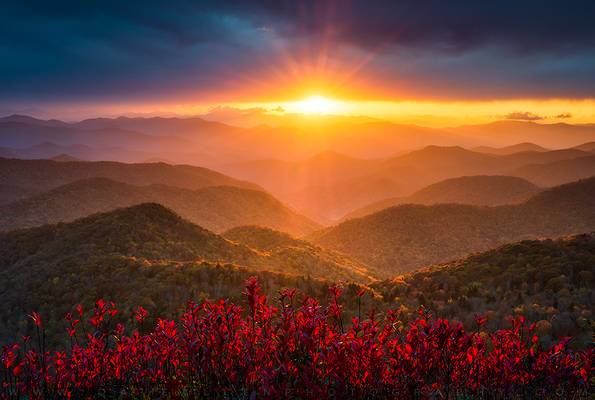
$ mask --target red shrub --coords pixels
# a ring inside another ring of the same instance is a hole
[[[142,334],[137,330],[126,336],[124,326],[111,321],[118,311],[113,303],[98,300],[87,321],[94,331],[83,335],[78,331],[84,314],[81,306],[76,306],[76,313],[67,315],[67,331],[73,343],[69,353],[46,351],[43,322],[37,313],[31,314],[38,333],[38,343],[33,345],[27,341],[3,348],[0,354],[1,382],[0,398],[170,398],[314,398],[318,399],[379,398],[575,398],[587,396],[592,372],[593,348],[578,352],[571,351],[564,340],[550,348],[541,348],[537,339],[522,318],[513,320],[513,328],[489,333],[479,331],[485,319],[477,317],[478,331],[470,333],[444,319],[432,319],[423,312],[412,323],[404,324],[393,311],[380,320],[372,313],[364,320],[354,318],[349,325],[345,323],[339,302],[340,290],[332,287],[329,306],[323,307],[314,299],[306,298],[299,307],[293,307],[295,291],[284,290],[281,294],[278,308],[270,306],[254,278],[246,284],[247,310],[223,300],[199,304],[189,303],[180,321],[158,320],[153,332]],[[133,316],[140,327],[147,316],[147,311],[139,306]]]

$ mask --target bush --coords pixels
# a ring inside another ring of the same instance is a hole
[[[511,398],[584,397],[588,393],[593,354],[592,348],[579,352],[570,351],[565,340],[547,348],[542,348],[532,326],[527,327],[523,318],[513,319],[511,328],[489,333],[481,330],[486,318],[476,317],[476,329],[467,333],[460,324],[432,318],[422,309],[411,323],[405,324],[396,312],[390,312],[381,320],[372,311],[367,318],[345,321],[339,301],[340,289],[330,288],[329,305],[323,308],[315,299],[307,298],[299,305],[295,304],[295,290],[281,291],[277,308],[271,305],[254,278],[246,283],[245,309],[226,300],[197,304],[189,303],[179,321],[157,319],[153,329],[144,331],[149,315],[141,306],[135,310],[136,328],[127,334],[124,325],[113,322],[118,310],[113,303],[99,300],[89,313],[78,307],[64,319],[72,346],[68,352],[50,352],[45,347],[45,324],[37,312],[31,315],[37,334],[19,344],[4,347],[0,354],[0,398],[215,398],[367,398],[371,399],[444,397],[449,398]]]

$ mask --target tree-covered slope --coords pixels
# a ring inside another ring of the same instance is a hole
[[[130,207],[93,215],[71,222],[13,231],[0,235],[0,265],[33,265],[37,263],[57,265],[63,262],[86,263],[90,258],[117,255],[149,260],[193,261],[200,260],[233,263],[259,270],[266,270],[331,279],[369,282],[372,275],[362,264],[344,257],[333,260],[323,260],[307,251],[314,251],[316,247],[303,248],[303,254],[278,252],[270,254],[229,240],[182,218],[164,206],[154,203],[144,203]]]
[[[413,313],[421,304],[441,316],[462,320],[471,328],[475,314],[487,315],[489,327],[496,328],[504,326],[506,317],[512,314],[523,315],[531,321],[536,322],[540,334],[552,337],[573,336],[580,340],[588,342],[593,331],[593,314],[595,274],[595,234],[584,234],[555,240],[523,241],[507,245],[456,261],[430,267],[372,285],[377,290],[381,293],[387,303],[394,307],[401,307]]]
[[[357,259],[376,269],[377,273],[387,276],[426,265],[442,262],[464,256],[471,252],[486,250],[492,247],[522,239],[544,237],[554,237],[591,231],[595,229],[595,177],[553,188],[538,194],[528,201],[515,206],[481,207],[464,205],[444,204],[431,206],[415,205],[405,205],[394,207],[360,218],[352,219],[315,233],[311,237],[317,244],[340,251]]]
[[[273,259],[277,259],[291,270],[302,270],[307,271],[317,267],[327,272],[329,278],[334,275],[341,276],[345,270],[352,271],[359,282],[369,282],[375,280],[376,275],[367,267],[338,252],[321,247],[304,240],[294,238],[287,234],[270,229],[256,226],[245,226],[232,229],[222,235],[230,240],[247,246],[258,251],[263,252]]]
[[[14,231],[0,235],[0,301],[4,305],[0,310],[0,338],[25,330],[26,315],[37,309],[57,321],[69,308],[80,302],[89,306],[98,298],[105,297],[130,306],[141,305],[149,307],[163,316],[174,314],[189,299],[228,297],[239,300],[245,278],[251,275],[261,276],[267,288],[297,287],[310,294],[324,298],[329,282],[348,281],[370,282],[370,274],[362,265],[343,256],[330,257],[331,253],[306,244],[278,251],[268,252],[231,241],[187,221],[160,205],[148,203],[84,218],[77,221]],[[55,332],[62,329],[58,324],[51,328]]]

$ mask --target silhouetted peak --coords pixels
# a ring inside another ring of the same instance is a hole
[[[15,122],[25,122],[42,121],[27,115],[17,114],[14,114],[0,118],[0,121]]]
[[[31,124],[47,126],[58,126],[67,125],[67,123],[56,119],[45,120],[22,114],[13,114],[5,117],[0,117],[0,122],[7,122],[27,124]]]

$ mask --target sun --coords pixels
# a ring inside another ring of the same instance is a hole
[[[340,107],[340,102],[318,95],[313,95],[303,100],[295,102],[294,107],[295,111],[306,114],[328,114],[339,111]]]

